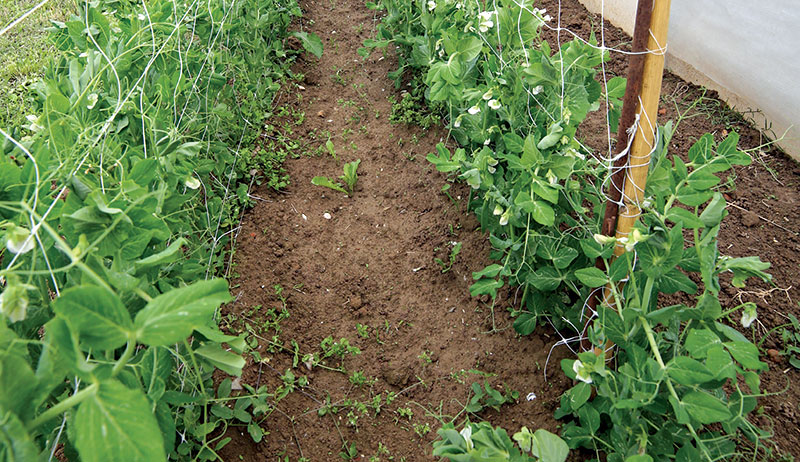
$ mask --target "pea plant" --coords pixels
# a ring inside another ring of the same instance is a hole
[[[82,1],[67,22],[53,22],[52,39],[58,50],[35,87],[36,113],[27,116],[28,125],[0,129],[0,227],[2,234],[0,317],[0,454],[1,460],[41,460],[61,449],[70,460],[99,461],[218,460],[228,421],[224,396],[214,396],[212,375],[216,369],[231,375],[241,375],[245,340],[220,332],[215,321],[220,305],[230,300],[226,281],[213,276],[225,273],[238,214],[247,205],[249,184],[283,174],[270,168],[271,159],[256,165],[247,145],[259,135],[246,122],[266,119],[275,92],[290,74],[288,67],[296,53],[285,46],[290,21],[301,13],[295,2],[257,1],[186,3],[158,0],[143,3],[120,0]],[[242,413],[265,414],[264,390],[255,390],[232,410],[254,438],[261,433]],[[317,40],[305,36],[313,52],[322,52]]]
[[[653,460],[719,460],[735,453],[737,439],[743,436],[755,441],[769,436],[747,419],[761,393],[758,375],[767,365],[759,360],[758,348],[724,320],[739,311],[745,328],[757,317],[753,306],[722,307],[719,298],[721,273],[733,273],[732,284],[740,288],[750,276],[769,282],[768,265],[756,257],[732,258],[719,254],[717,236],[728,205],[717,189],[720,173],[752,160],[737,149],[738,136],[734,132],[717,145],[712,135],[704,135],[683,157],[666,152],[673,133],[671,123],[661,127],[651,163],[642,217],[631,235],[619,240],[598,234],[605,201],[601,189],[608,168],[575,138],[578,125],[605,100],[611,129],[617,130],[620,102],[625,90],[625,79],[613,78],[601,85],[595,80],[596,69],[606,58],[592,40],[566,42],[556,51],[539,39],[539,28],[551,18],[528,2],[504,0],[489,4],[479,2],[383,0],[371,7],[386,10],[376,38],[365,42],[361,54],[392,45],[398,46],[400,68],[390,76],[402,82],[407,71],[418,76],[410,82],[423,82],[420,91],[432,105],[445,104],[444,116],[457,147],[440,144],[428,158],[437,170],[465,181],[472,189],[469,201],[492,245],[494,263],[473,275],[472,295],[494,296],[507,283],[521,289],[514,328],[523,335],[531,334],[545,316],[559,329],[576,329],[579,338],[587,297],[608,285],[606,303],[600,306],[588,331],[588,340],[601,351],[613,342],[613,364],[602,354],[586,352],[561,364],[566,374],[579,383],[563,395],[556,417],[568,419],[561,434],[570,447],[595,450],[598,460],[641,462]],[[660,307],[660,295],[681,292],[694,302]],[[444,445],[465,447],[465,441],[450,432],[442,435]],[[627,252],[614,259],[614,246],[624,246]],[[605,263],[602,270],[594,265],[599,257]]]
[[[591,111],[599,109],[604,88],[595,80],[596,68],[607,56],[590,43],[574,40],[554,51],[539,38],[541,26],[550,19],[546,12],[508,0],[498,2],[497,9],[484,10],[477,2],[438,1],[423,5],[401,0],[383,0],[379,6],[387,11],[375,39],[364,42],[367,50],[395,44],[401,47],[400,68],[393,76],[399,79],[405,70],[424,74],[424,93],[432,104],[444,104],[451,134],[461,147],[453,152],[442,143],[428,158],[438,170],[467,182],[472,188],[469,203],[494,246],[491,258],[500,261],[476,273],[472,295],[494,295],[506,282],[522,288],[522,302],[514,328],[526,335],[532,332],[545,314],[561,327],[563,318],[577,324],[587,291],[577,280],[574,271],[588,265],[590,260],[583,251],[582,242],[592,240],[602,196],[593,180],[604,171],[575,136],[577,127]],[[624,93],[624,79],[614,78],[606,86],[606,95],[614,105]],[[612,111],[611,118],[616,120],[619,113]]]
[[[525,427],[513,435],[514,442],[502,428],[495,428],[486,422],[474,423],[467,421],[461,431],[457,431],[451,423],[444,425],[438,432],[441,438],[433,444],[434,448],[433,455],[443,457],[448,460],[464,462],[492,461],[505,462],[564,462],[569,454],[569,449],[566,443],[559,437],[543,429],[539,429],[532,433]]]
[[[719,253],[717,237],[726,212],[726,199],[713,189],[721,181],[717,175],[736,165],[750,164],[750,157],[736,149],[738,135],[733,133],[717,145],[710,134],[704,136],[688,151],[688,162],[665,153],[672,135],[669,123],[663,130],[649,176],[645,206],[637,227],[623,243],[601,236],[593,254],[605,258],[606,271],[592,267],[576,271],[580,281],[591,288],[609,285],[615,309],[602,305],[588,334],[594,345],[603,349],[608,340],[617,345],[614,370],[608,367],[605,356],[582,352],[577,360],[563,360],[562,369],[579,383],[563,395],[556,417],[571,415],[576,419],[566,424],[562,434],[572,447],[582,446],[607,453],[608,460],[627,460],[641,454],[640,460],[721,460],[736,454],[736,438],[741,434],[754,441],[770,436],[747,419],[761,393],[758,373],[768,367],[760,360],[758,348],[737,330],[721,321],[739,311],[743,327],[749,327],[757,315],[750,304],[730,308],[722,307],[719,300],[721,273],[732,273],[732,285],[742,287],[749,276],[768,281],[772,278],[764,272],[770,266],[756,257],[730,258]],[[658,305],[659,294],[679,293],[694,296],[694,304]],[[600,246],[626,245],[630,250],[612,262]]]

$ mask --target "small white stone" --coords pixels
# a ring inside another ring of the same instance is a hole
[[[328,219],[326,220],[330,220],[332,217],[330,213],[326,212],[324,213],[323,214],[323,218]]]
[[[303,220],[307,220],[307,216],[305,214],[301,214],[301,216]]]

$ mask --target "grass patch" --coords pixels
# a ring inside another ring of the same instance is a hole
[[[0,37],[0,56],[3,56],[3,64],[0,68],[0,118],[0,127],[18,126],[31,111],[31,103],[29,95],[29,87],[41,77],[47,59],[55,53],[55,48],[48,38],[47,29],[50,25],[49,19],[64,20],[68,12],[74,9],[74,0],[51,0]],[[0,0],[0,31],[38,4],[40,0]]]

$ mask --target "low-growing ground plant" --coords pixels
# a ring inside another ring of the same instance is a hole
[[[313,185],[326,187],[330,189],[344,193],[352,198],[358,178],[357,171],[360,164],[361,160],[359,159],[355,161],[347,163],[343,166],[343,174],[339,177],[344,183],[335,182],[330,178],[322,176],[317,176],[312,178],[311,182]]]

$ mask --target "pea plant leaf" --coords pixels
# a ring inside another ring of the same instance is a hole
[[[109,380],[100,383],[96,391],[80,403],[74,418],[74,442],[83,462],[103,462],[115,460],[123,460],[133,462],[153,462],[166,460],[163,441],[157,420],[151,411],[150,403],[140,389],[131,389],[116,380]]]
[[[608,281],[607,275],[601,270],[595,267],[591,267],[589,268],[583,268],[575,271],[575,275],[581,283],[593,288],[605,285]]]
[[[104,288],[96,286],[79,286],[65,290],[53,303],[53,310],[66,321],[77,332],[82,343],[95,349],[102,350],[114,349],[123,345],[129,338],[133,326],[129,313],[117,295]]]
[[[723,402],[707,393],[698,391],[692,391],[683,397],[681,401],[689,415],[698,421],[702,424],[709,424],[726,420],[731,418],[731,414],[729,409]]]
[[[564,462],[569,454],[569,447],[560,437],[543,429],[539,429],[534,432],[531,448],[531,451],[534,456],[539,458],[540,462]]]
[[[207,325],[220,305],[231,300],[226,281],[222,279],[214,279],[206,281],[201,281],[194,284],[170,291],[157,297],[151,301],[136,315],[135,325],[138,341],[153,346],[163,346],[181,341],[190,335],[195,328]]]
[[[0,414],[0,435],[2,435],[4,444],[0,455],[4,461],[34,461],[39,460],[39,451],[32,438],[16,415],[10,411],[5,411]]]

